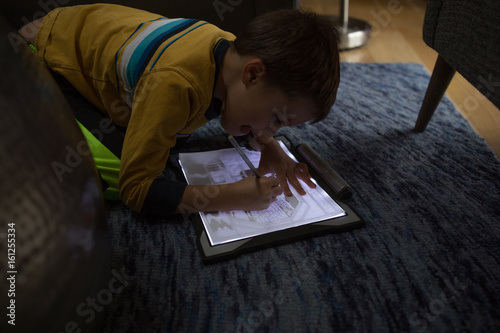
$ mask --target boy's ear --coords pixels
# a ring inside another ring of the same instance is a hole
[[[255,83],[261,80],[265,73],[265,67],[261,59],[256,58],[247,62],[244,66],[242,72],[242,80],[245,86]]]

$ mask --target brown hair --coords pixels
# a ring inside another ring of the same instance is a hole
[[[234,45],[237,52],[242,55],[252,55],[261,59],[266,69],[266,82],[279,88],[291,98],[305,98],[313,103],[317,111],[314,122],[320,121],[326,117],[335,101],[340,78],[338,42],[339,41],[337,28],[330,19],[311,13],[307,13],[297,10],[278,10],[260,16],[254,19],[234,41]]]

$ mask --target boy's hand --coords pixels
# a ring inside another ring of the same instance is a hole
[[[251,176],[234,183],[229,184],[231,196],[231,205],[235,205],[235,209],[248,211],[253,210],[260,210],[267,209],[271,203],[275,201],[277,196],[281,195],[283,191],[277,179],[273,177],[266,177],[258,178],[254,176]]]
[[[281,195],[283,192],[277,179],[273,177],[265,177],[259,178],[251,176],[234,183],[217,185],[187,185],[176,213],[187,213],[217,211],[245,210],[246,211],[267,209],[271,203],[275,201],[277,196]]]
[[[258,171],[264,174],[271,172],[276,173],[277,178],[286,196],[293,196],[288,184],[289,182],[301,196],[306,194],[298,179],[300,179],[306,183],[310,188],[315,188],[316,186],[312,181],[306,164],[302,163],[297,163],[286,154],[275,139],[267,137],[263,146],[262,144],[261,158],[258,169]]]

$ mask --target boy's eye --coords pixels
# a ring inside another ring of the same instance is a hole
[[[280,126],[284,123],[282,121],[277,114],[273,114],[273,122],[275,126]]]
[[[273,119],[272,119],[274,126],[279,127],[284,126],[288,126],[288,121],[286,113],[286,107],[284,110],[284,114],[277,109],[275,107],[273,110]]]

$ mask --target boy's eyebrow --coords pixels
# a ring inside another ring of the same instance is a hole
[[[295,126],[291,124],[295,117],[296,119],[298,115],[293,113],[289,113],[287,109],[287,106],[284,106],[282,112],[279,108],[275,107],[273,109],[274,112],[286,126]]]

